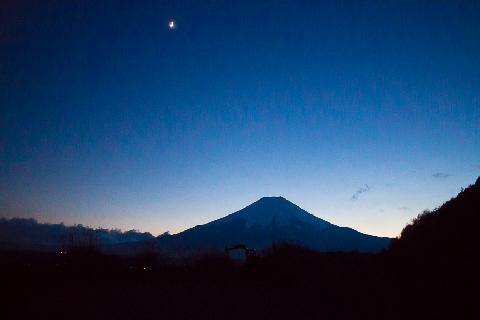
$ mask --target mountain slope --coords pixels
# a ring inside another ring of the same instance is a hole
[[[478,227],[480,223],[480,178],[478,178],[475,183],[461,192],[454,198],[446,202],[440,207],[430,212],[426,211],[420,215],[404,228],[399,239],[394,239],[389,248],[390,252],[398,255],[421,256],[443,256],[448,257],[457,256],[472,256],[478,252]]]
[[[242,243],[258,250],[264,249],[276,242],[289,242],[301,245],[313,249],[323,251],[359,251],[376,252],[386,247],[391,239],[363,234],[350,228],[336,226],[309,213],[282,197],[265,197],[239,211],[222,218],[203,225],[197,226],[175,235],[159,237],[155,241],[155,246],[158,250],[169,251],[191,251],[205,249],[222,249],[227,245]]]
[[[463,190],[455,197],[433,211],[425,211],[404,228],[399,238],[393,240],[385,254],[388,272],[392,287],[400,294],[396,297],[400,313],[397,319],[420,318],[434,318],[445,319],[466,318],[478,310],[478,299],[474,292],[478,292],[478,281],[480,268],[478,231],[480,220],[480,178],[477,178],[476,183]]]

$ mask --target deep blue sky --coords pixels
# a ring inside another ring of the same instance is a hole
[[[0,5],[0,216],[35,217],[42,221],[140,229],[157,234],[167,230],[174,232],[226,215],[264,196],[281,195],[321,218],[371,234],[394,236],[421,210],[439,205],[476,179],[480,172],[480,2],[430,1],[236,1],[163,1],[150,3],[141,1],[3,1]],[[169,18],[178,22],[176,30],[168,30]]]

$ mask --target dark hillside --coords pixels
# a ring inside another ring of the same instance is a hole
[[[404,228],[399,239],[394,239],[390,245],[389,252],[396,255],[417,256],[458,257],[469,257],[478,254],[479,247],[480,205],[480,178],[478,178],[475,184],[471,185],[462,191],[454,198],[448,201],[438,208],[430,212],[426,211],[418,216],[413,222]]]
[[[478,286],[480,263],[478,229],[479,225],[480,203],[480,177],[474,185],[469,186],[455,197],[433,211],[420,214],[413,222],[405,227],[398,239],[393,240],[389,248],[385,253],[387,264],[386,268],[390,276],[392,288],[398,291],[394,296],[400,313],[407,315],[411,312],[419,316],[440,318],[445,317],[456,318],[475,309]]]

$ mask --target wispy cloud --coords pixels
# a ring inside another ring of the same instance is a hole
[[[435,178],[440,179],[445,179],[451,176],[450,174],[442,172],[438,172],[431,175]]]
[[[369,191],[370,189],[370,188],[366,183],[365,186],[360,188],[351,196],[351,200],[354,201],[356,201],[360,195]]]
[[[403,207],[399,207],[398,209],[403,211],[407,211],[411,209],[410,208],[405,206],[401,206]]]

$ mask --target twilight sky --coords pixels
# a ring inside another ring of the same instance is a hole
[[[0,217],[34,217],[41,221],[146,230],[156,234],[166,231],[177,232],[236,211],[263,196],[283,196],[308,211],[330,222],[375,235],[397,236],[407,222],[424,209],[436,207],[476,180],[480,172],[480,2],[450,1],[235,1],[1,1],[0,9]],[[175,19],[177,28],[169,30],[169,19]]]

